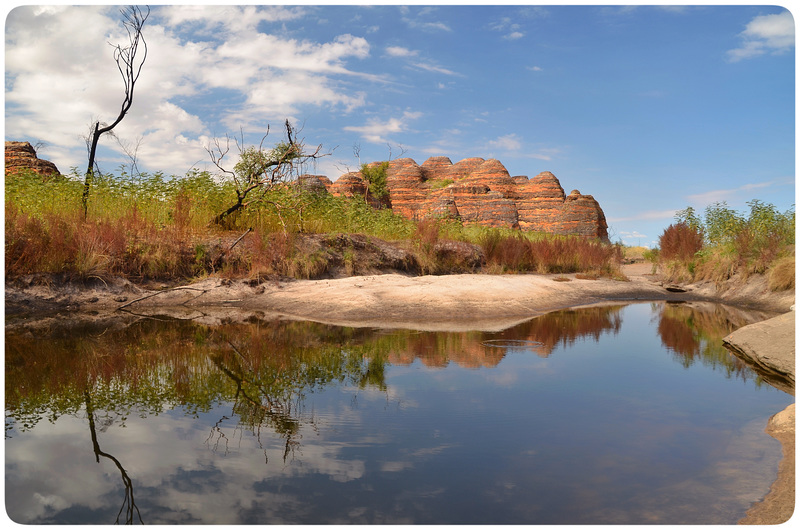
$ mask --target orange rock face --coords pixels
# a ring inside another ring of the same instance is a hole
[[[53,177],[61,175],[58,169],[52,162],[38,158],[35,150],[29,142],[5,141],[5,171],[6,175],[15,173],[22,170],[31,170],[45,177]]]
[[[551,172],[544,172],[531,179],[523,176],[511,177],[506,169],[497,159],[468,158],[454,164],[446,157],[432,157],[420,165],[408,157],[390,162],[387,176],[392,209],[397,213],[411,219],[442,217],[494,227],[518,228],[527,231],[538,231],[559,234],[574,234],[608,240],[605,216],[597,201],[591,195],[583,195],[576,191],[566,196],[557,178]]]

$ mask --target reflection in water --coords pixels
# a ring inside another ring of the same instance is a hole
[[[675,354],[675,359],[687,368],[697,361],[712,368],[725,370],[727,376],[734,376],[741,379],[752,377],[752,372],[744,361],[733,355],[723,346],[722,339],[737,329],[751,323],[756,319],[766,319],[770,315],[751,312],[745,312],[731,307],[718,304],[697,302],[690,304],[683,303],[675,304],[654,304],[654,310],[658,315],[658,324],[657,328],[660,339],[667,350]]]
[[[124,495],[124,499],[114,524],[119,524],[122,513],[125,512],[125,524],[135,524],[134,514],[141,525],[143,523],[142,518],[134,499],[134,493],[132,480],[120,461],[112,455],[101,450],[98,439],[95,418],[95,414],[91,396],[88,392],[84,392],[87,417],[93,448],[97,463],[100,463],[100,456],[111,460],[120,472],[125,491]],[[111,424],[105,424],[104,427],[108,427]]]
[[[17,522],[109,522],[117,509],[116,521],[134,522],[224,522],[199,508],[193,512],[173,505],[171,516],[152,508],[141,516],[142,498],[135,471],[144,465],[136,449],[126,451],[119,427],[133,434],[154,424],[153,439],[175,433],[170,445],[185,444],[194,429],[202,430],[201,444],[215,456],[237,463],[250,439],[268,471],[247,495],[256,494],[278,479],[275,499],[298,488],[303,492],[328,490],[319,482],[308,482],[314,473],[342,482],[366,481],[338,521],[354,522],[393,497],[388,476],[412,472],[416,466],[397,457],[402,454],[427,461],[434,478],[416,477],[427,482],[452,476],[452,483],[442,491],[492,479],[481,463],[520,452],[510,466],[517,467],[539,453],[550,455],[554,447],[567,448],[583,435],[602,448],[606,429],[620,432],[642,411],[616,417],[620,424],[597,430],[592,416],[582,419],[591,392],[600,392],[610,411],[621,410],[620,398],[638,406],[640,389],[637,376],[615,354],[582,356],[575,347],[620,337],[627,306],[617,305],[553,312],[499,333],[477,332],[444,333],[343,328],[305,322],[257,321],[210,327],[191,322],[144,319],[127,326],[93,326],[50,333],[6,331],[6,444],[35,438],[45,425],[84,425],[94,461],[109,460],[122,478],[122,508],[117,497],[79,517],[57,491],[36,507],[38,515]],[[699,365],[760,386],[757,376],[722,347],[720,339],[734,329],[760,317],[709,304],[651,304],[659,339],[683,369]],[[422,496],[419,490],[407,506],[397,498],[397,511],[382,522],[425,522],[422,510],[415,516],[413,506],[431,503],[431,522],[460,522],[443,492]],[[569,522],[552,502],[544,513],[530,508],[527,494],[517,502],[497,512],[481,511],[487,522],[542,522],[554,514],[555,522]],[[288,499],[251,520],[241,514],[232,522],[333,522],[319,514],[325,504],[320,497],[314,511],[302,504],[285,513]],[[496,425],[497,432],[534,431],[492,444],[524,444],[490,456],[476,426],[488,426],[508,414],[543,414],[542,418]],[[654,443],[688,427],[670,424],[671,412],[664,408],[644,439]],[[470,479],[462,476],[463,460],[452,461],[453,468],[437,468],[468,444],[478,444]],[[141,475],[151,505],[154,491],[176,496],[182,489]],[[411,425],[369,428],[396,416],[398,421],[413,411],[430,409],[429,416],[418,416]],[[211,460],[197,468],[198,480],[209,481],[223,461]],[[6,465],[8,490],[26,461],[9,458]],[[599,480],[629,467],[628,454],[612,467],[601,467]],[[568,466],[552,453],[553,481],[565,475]],[[547,469],[534,469],[518,481],[545,480]],[[366,490],[378,493],[372,508],[360,506]],[[584,464],[571,464],[584,471],[609,457],[597,457]],[[348,502],[332,500],[328,515],[345,509]],[[569,495],[560,483],[540,486]],[[500,399],[500,392],[537,392]],[[591,366],[588,382],[580,382],[582,368]],[[333,391],[351,396],[338,406]],[[433,432],[432,445],[413,448]],[[342,488],[329,491],[331,500],[346,493]],[[672,396],[656,399],[656,407],[663,408]],[[617,374],[628,371],[628,391]],[[613,382],[601,378],[605,363]],[[156,452],[171,453],[170,448],[158,445]],[[675,472],[666,465],[660,477]],[[163,472],[179,475],[183,467]],[[603,509],[593,513],[603,523]],[[608,394],[607,388],[616,388],[621,394]],[[444,370],[455,365],[468,371]],[[452,389],[464,386],[463,397]],[[385,404],[375,409],[380,394]],[[659,467],[648,455],[648,466]],[[238,473],[253,473],[251,465]],[[498,496],[500,489],[480,502]]]

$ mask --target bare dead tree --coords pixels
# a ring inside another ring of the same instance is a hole
[[[242,133],[240,133],[241,140],[234,138],[241,158],[230,170],[225,165],[224,159],[231,152],[230,137],[226,135],[224,142],[217,138],[206,149],[213,163],[223,176],[233,181],[237,200],[227,209],[215,216],[212,224],[223,225],[231,215],[257,202],[268,203],[275,207],[282,221],[281,211],[282,205],[267,199],[269,192],[289,181],[295,174],[297,168],[310,161],[326,156],[320,145],[310,152],[306,151],[303,140],[296,138],[296,131],[287,119],[285,122],[286,140],[279,142],[273,149],[265,149],[264,144],[269,134],[269,126],[258,146],[245,147]]]
[[[128,34],[130,44],[124,48],[121,44],[114,45],[114,58],[124,83],[124,98],[118,115],[114,121],[109,124],[102,123],[98,120],[94,121],[87,141],[88,155],[89,156],[82,199],[82,204],[85,218],[88,211],[88,200],[94,176],[98,143],[101,136],[112,131],[122,120],[126,116],[132,105],[134,96],[134,89],[147,56],[147,46],[141,30],[150,14],[149,6],[144,12],[139,6],[130,6],[120,11],[123,19],[123,24]]]
[[[129,159],[130,165],[129,165],[132,177],[141,175],[138,165],[138,152],[144,138],[140,136],[136,138],[135,142],[125,142],[112,133],[117,142],[117,143],[120,148]]]

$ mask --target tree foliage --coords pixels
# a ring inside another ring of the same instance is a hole
[[[255,203],[269,203],[277,209],[279,214],[284,207],[297,206],[278,203],[269,199],[270,192],[287,183],[297,176],[298,169],[308,162],[326,155],[322,153],[322,146],[317,146],[314,151],[306,151],[304,142],[296,137],[296,131],[287,119],[285,125],[286,138],[270,149],[263,146],[269,134],[269,128],[258,146],[245,146],[243,138],[235,140],[239,153],[239,159],[231,170],[225,164],[225,157],[231,152],[230,137],[226,136],[225,142],[215,139],[214,144],[206,147],[207,152],[224,179],[228,179],[233,183],[236,197],[234,203],[214,217],[213,224],[222,226],[228,221],[230,216]]]
[[[389,190],[387,180],[388,169],[389,165],[388,161],[371,164],[362,164],[360,168],[360,172],[362,176],[368,184],[368,192],[377,202],[385,202],[389,197]]]

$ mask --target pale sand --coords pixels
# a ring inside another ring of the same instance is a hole
[[[458,331],[468,329],[489,331],[506,328],[549,311],[604,302],[647,300],[704,300],[724,302],[778,312],[787,311],[794,302],[793,293],[781,295],[769,293],[762,287],[748,286],[719,295],[712,286],[686,286],[687,292],[669,292],[654,275],[649,275],[650,265],[633,265],[624,268],[629,281],[607,279],[579,279],[577,275],[496,275],[472,274],[433,276],[410,276],[399,274],[387,274],[348,277],[328,280],[304,280],[264,283],[252,286],[243,281],[224,281],[214,278],[191,284],[191,290],[179,289],[163,293],[132,304],[124,309],[138,311],[173,306],[200,309],[209,314],[227,308],[340,325]]]

